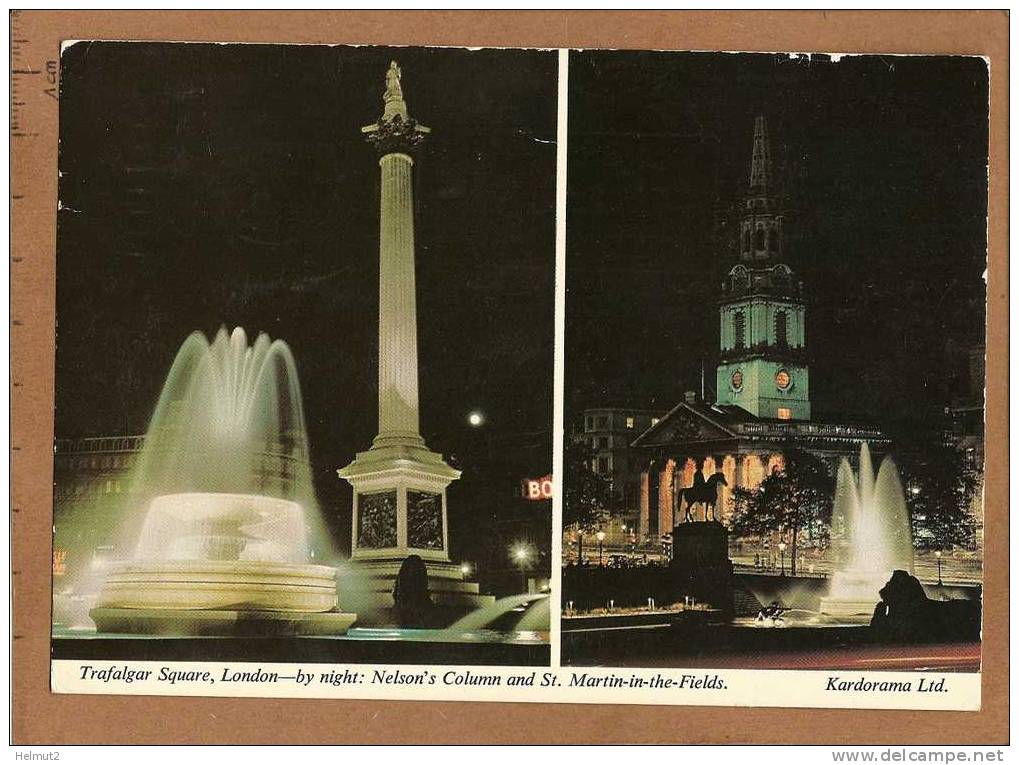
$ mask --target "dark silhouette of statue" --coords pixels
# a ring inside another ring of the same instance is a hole
[[[431,627],[434,620],[434,607],[429,594],[427,570],[425,563],[420,556],[414,554],[409,556],[403,561],[396,578],[393,592],[395,616],[400,627]]]
[[[719,472],[714,473],[710,478],[706,479],[698,469],[694,475],[692,486],[681,489],[677,492],[676,509],[680,508],[685,499],[687,504],[684,517],[684,521],[688,523],[693,521],[692,509],[695,504],[702,504],[704,509],[704,520],[717,520],[716,507],[718,499],[718,485],[728,485],[723,473]]]
[[[871,627],[880,639],[892,641],[910,641],[925,642],[978,640],[980,636],[981,609],[979,601],[959,600],[938,601],[928,598],[919,580],[904,570],[895,570],[889,580],[879,592],[881,600],[875,608],[871,621]]]

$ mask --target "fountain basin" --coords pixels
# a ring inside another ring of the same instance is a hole
[[[110,568],[96,604],[89,614],[100,632],[151,634],[343,634],[356,619],[356,615],[337,612],[336,570],[327,566],[246,561],[155,561],[119,563]]]
[[[880,598],[879,591],[891,574],[869,571],[849,570],[834,573],[831,579],[829,594],[820,601],[820,612],[825,615],[843,618],[857,617],[856,622],[863,616],[869,621]]]
[[[95,607],[90,613],[99,634],[175,636],[256,637],[343,636],[356,620],[356,614],[337,612],[316,613],[244,610],[210,610],[115,608]]]
[[[256,610],[274,610],[313,613],[328,611],[335,608],[337,600],[335,569],[320,565],[272,563],[253,561],[136,561],[116,564],[110,568],[97,601],[97,607],[126,608],[156,608]]]

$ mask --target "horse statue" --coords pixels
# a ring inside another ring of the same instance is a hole
[[[716,472],[706,480],[700,470],[694,474],[693,485],[679,490],[677,494],[677,509],[682,506],[684,499],[687,504],[684,518],[685,522],[693,522],[692,509],[695,504],[701,504],[704,508],[704,521],[710,520],[717,521],[716,507],[718,499],[718,485],[728,486],[723,472]]]

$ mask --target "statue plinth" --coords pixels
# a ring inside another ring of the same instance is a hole
[[[670,586],[676,602],[691,596],[701,603],[706,603],[722,612],[723,616],[731,617],[734,605],[734,580],[733,565],[728,556],[728,532],[722,524],[715,521],[681,523],[675,526],[672,535],[672,559],[669,569]]]
[[[440,455],[420,446],[398,444],[378,446],[357,454],[353,462],[338,472],[354,489],[351,547],[351,559],[390,559],[401,560],[411,554],[419,554],[425,561],[449,562],[446,487],[460,475],[460,471],[448,466]]]

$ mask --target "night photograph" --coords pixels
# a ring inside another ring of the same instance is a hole
[[[552,402],[557,81],[557,54],[537,51],[320,46],[81,42],[66,46],[61,57],[53,572],[53,658],[142,658],[548,664],[551,540]]]
[[[979,671],[981,634],[988,139],[988,68],[978,57],[790,55],[583,51],[570,56],[566,282],[562,663],[588,666]]]

